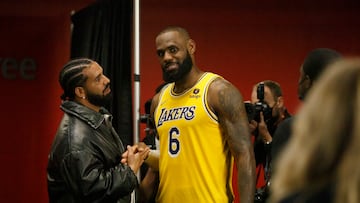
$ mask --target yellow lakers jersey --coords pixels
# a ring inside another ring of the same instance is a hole
[[[232,180],[232,170],[233,160],[224,140],[221,134],[217,117],[210,109],[207,103],[207,92],[209,85],[212,81],[220,76],[208,72],[203,74],[199,80],[192,88],[181,94],[177,94],[173,92],[174,84],[170,84],[162,90],[159,101],[154,114],[155,118],[155,122],[159,136],[160,142],[160,152],[159,167],[160,181],[159,190],[157,196],[157,202],[164,203],[227,203],[233,201]]]

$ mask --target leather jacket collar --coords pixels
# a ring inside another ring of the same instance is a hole
[[[104,118],[103,114],[107,114],[112,115],[104,108],[102,106],[99,112],[97,112],[79,103],[72,101],[63,101],[60,107],[63,111],[80,119],[89,124],[92,128],[96,129],[100,127],[100,125],[104,122]]]

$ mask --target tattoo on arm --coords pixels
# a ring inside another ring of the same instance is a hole
[[[242,97],[239,91],[229,83],[225,81],[216,83],[216,88],[218,88],[217,95],[216,94],[217,101],[213,101],[216,105],[216,111],[218,114],[220,124],[224,138],[231,152],[235,159],[235,163],[238,170],[237,179],[240,198],[241,202],[253,202],[255,187],[255,162],[253,149],[250,137],[248,122]]]
[[[238,90],[229,83],[223,83],[223,87],[219,89],[218,94],[218,102],[219,106],[217,110],[219,115],[220,124],[224,135],[229,144],[231,144],[230,148],[234,151],[235,155],[241,151],[241,146],[246,145],[251,145],[250,138],[250,134],[248,129],[248,125],[246,117],[246,114],[242,97]]]

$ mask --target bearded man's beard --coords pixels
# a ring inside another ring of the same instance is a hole
[[[92,104],[96,106],[103,107],[108,107],[110,104],[112,100],[112,96],[111,92],[105,95],[104,94],[100,95],[101,94],[95,94],[87,90],[86,92],[87,98],[88,101]],[[109,85],[105,86],[108,87]],[[104,90],[105,91],[106,87]]]
[[[177,70],[171,71],[166,71],[166,67],[164,67],[168,64],[163,65],[163,68],[162,67],[163,73],[163,80],[168,83],[174,82],[178,81],[186,76],[191,70],[193,65],[191,57],[189,53],[187,51],[187,55],[186,57],[180,65],[179,63],[179,67]]]

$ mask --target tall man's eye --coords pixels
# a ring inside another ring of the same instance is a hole
[[[171,54],[175,54],[178,50],[177,47],[171,46],[172,47],[168,47],[170,48],[168,49]]]
[[[163,57],[165,52],[161,50],[157,51],[158,58],[159,57]]]

